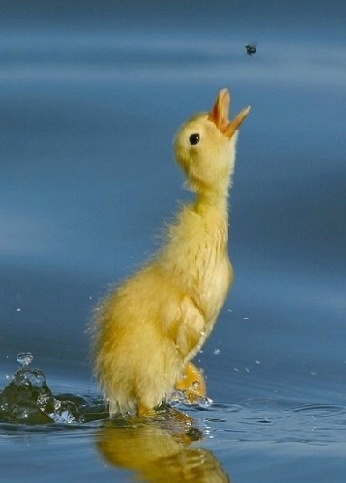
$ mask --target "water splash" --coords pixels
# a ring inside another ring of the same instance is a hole
[[[184,391],[180,390],[174,390],[171,395],[170,399],[169,400],[169,404],[173,407],[174,407],[185,402],[185,395]]]
[[[45,375],[40,369],[28,368],[33,359],[32,353],[20,353],[17,357],[17,361],[21,366],[14,374],[10,383],[0,394],[0,421],[29,424],[44,424],[56,422],[69,424],[72,423],[81,422],[82,418],[74,402],[67,400],[60,400],[53,396],[52,392],[47,384]]]
[[[17,362],[22,366],[29,366],[33,359],[33,355],[29,352],[27,353],[22,352],[24,353],[19,353],[17,356]]]
[[[0,422],[18,424],[35,425],[39,424],[48,425],[55,423],[62,424],[69,424],[89,423],[108,419],[109,415],[106,404],[101,397],[85,397],[72,394],[53,395],[47,383],[45,373],[41,370],[30,366],[34,358],[30,352],[22,352],[17,355],[17,361],[20,365],[19,369],[11,376],[5,377],[10,381],[0,393]],[[193,381],[190,388],[186,390],[175,390],[167,403],[173,408],[188,406],[198,409],[209,409],[213,401],[205,396],[198,394],[200,387],[200,381]]]
[[[212,399],[205,396],[201,396],[199,399],[198,404],[198,406],[204,409],[208,409],[212,406],[213,402],[213,400]]]
[[[178,407],[182,405],[190,406],[194,406],[198,407],[202,409],[209,409],[213,403],[212,399],[205,396],[194,394],[188,391],[174,390],[172,393],[168,402],[170,406],[174,407]]]

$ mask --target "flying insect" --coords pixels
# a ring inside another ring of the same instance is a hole
[[[249,54],[250,56],[256,53],[256,45],[255,43],[251,43],[245,46],[248,56]]]

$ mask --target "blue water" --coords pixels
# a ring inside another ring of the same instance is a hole
[[[54,394],[67,393],[92,398],[100,397],[88,358],[88,337],[84,331],[99,297],[114,283],[133,271],[158,246],[157,235],[181,202],[192,196],[183,189],[183,177],[173,158],[172,141],[176,128],[194,112],[210,109],[220,87],[231,88],[234,114],[249,103],[253,109],[240,134],[236,169],[231,196],[230,252],[236,275],[234,285],[213,333],[197,360],[207,373],[209,393],[215,404],[209,409],[185,408],[205,437],[184,450],[184,457],[176,461],[186,479],[197,453],[210,463],[202,477],[195,468],[195,481],[272,482],[345,482],[346,473],[346,282],[346,198],[345,121],[346,91],[345,6],[339,2],[194,2],[86,2],[1,2],[0,57],[0,286],[0,388],[5,386],[17,368],[16,355],[26,350],[33,353],[35,366],[43,370]],[[86,424],[29,426],[4,423],[0,427],[1,463],[0,481],[127,481],[135,476],[134,469],[111,460],[108,442],[125,441],[125,436],[115,428],[105,437],[102,420]],[[155,445],[156,432],[150,437],[143,428],[128,435],[135,454],[138,434]],[[164,472],[169,455],[158,454],[156,463],[166,481],[176,481]],[[244,45],[257,41],[257,54],[247,57]],[[158,426],[155,431],[169,440],[173,431]]]

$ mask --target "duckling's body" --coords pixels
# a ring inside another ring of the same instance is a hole
[[[109,401],[111,415],[117,412],[146,414],[169,396],[178,380],[183,376],[185,368],[201,347],[211,331],[227,295],[232,279],[232,268],[229,260],[227,247],[228,235],[228,189],[234,165],[237,130],[248,113],[248,109],[243,111],[232,122],[228,121],[229,93],[221,91],[211,114],[201,114],[194,117],[180,129],[176,137],[175,148],[178,161],[182,166],[193,189],[197,191],[195,202],[182,208],[175,223],[168,230],[166,243],[154,259],[124,283],[101,304],[96,322],[95,351],[95,370],[106,397]]]

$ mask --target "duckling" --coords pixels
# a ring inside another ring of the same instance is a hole
[[[184,379],[192,374],[204,388],[204,379],[190,361],[199,351],[212,330],[228,293],[233,277],[233,271],[228,255],[228,192],[235,163],[236,145],[239,128],[249,113],[250,107],[245,108],[232,120],[228,119],[230,100],[228,89],[221,89],[211,111],[196,114],[181,127],[176,136],[174,144],[176,159],[186,175],[188,185],[196,194],[194,201],[183,206],[173,224],[168,227],[165,242],[159,252],[135,274],[124,282],[101,302],[93,325],[94,337],[93,341],[95,373],[109,405],[110,416],[117,413],[137,415],[152,415],[154,409],[167,400],[175,387],[184,388]]]

